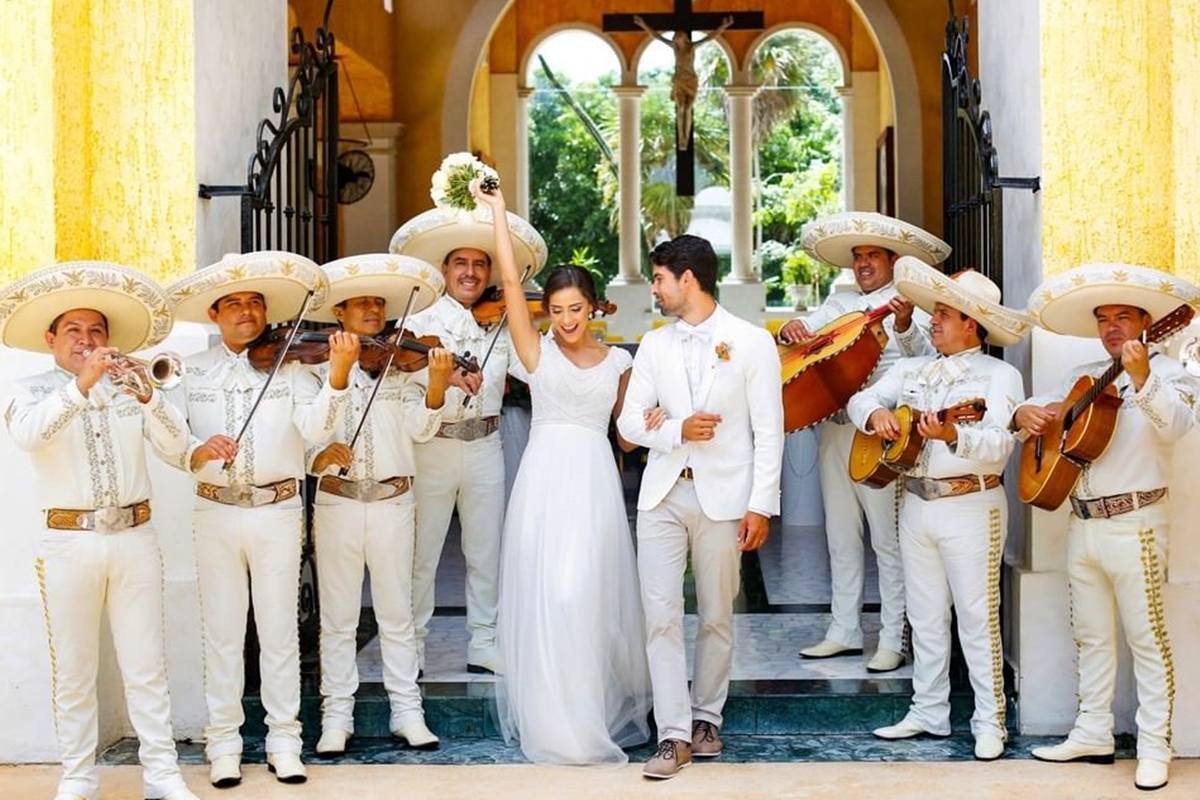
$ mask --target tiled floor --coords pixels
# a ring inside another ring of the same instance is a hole
[[[864,655],[816,661],[800,660],[796,651],[822,639],[827,624],[830,595],[828,561],[823,529],[816,526],[776,528],[755,561],[747,560],[745,580],[746,591],[738,606],[748,610],[735,616],[735,652],[731,678],[735,680],[869,678],[865,668],[878,637],[878,593],[874,560],[867,548],[866,575],[864,626]],[[465,567],[456,526],[449,535],[438,572],[436,588],[437,611],[427,640],[424,682],[487,683],[493,678],[466,672],[467,638],[463,615]],[[381,681],[381,656],[377,636],[359,651],[360,680],[367,683]],[[684,623],[689,645],[695,638],[696,615],[688,614]],[[888,676],[894,678],[911,678],[911,666],[906,666]],[[752,596],[758,584],[766,596]]]

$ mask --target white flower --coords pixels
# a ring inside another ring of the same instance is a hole
[[[433,189],[438,190],[444,190],[447,185],[447,179],[445,173],[440,169],[434,173],[431,181]]]

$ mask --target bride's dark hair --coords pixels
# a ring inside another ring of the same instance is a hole
[[[544,283],[543,308],[549,314],[549,306],[551,297],[557,292],[563,289],[572,287],[577,288],[594,309],[598,307],[598,297],[593,277],[587,269],[574,265],[565,264],[555,266],[549,273]]]

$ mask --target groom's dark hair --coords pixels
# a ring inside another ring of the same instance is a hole
[[[708,240],[692,235],[685,234],[659,244],[650,252],[650,260],[653,265],[666,267],[678,280],[688,269],[692,272],[702,290],[711,296],[715,296],[718,271],[718,261],[712,246]]]

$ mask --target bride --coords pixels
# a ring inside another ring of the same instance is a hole
[[[533,394],[532,428],[509,501],[503,536],[497,637],[501,666],[496,689],[501,728],[507,742],[517,741],[530,761],[569,764],[628,761],[623,749],[648,740],[651,697],[635,558],[620,480],[607,434],[610,419],[619,413],[632,362],[628,353],[596,341],[587,326],[598,299],[590,272],[577,266],[556,266],[545,280],[544,305],[551,319],[550,333],[541,337],[530,318],[507,227],[504,199],[498,190],[488,195],[472,185],[477,200],[490,208],[494,219],[497,262],[505,295],[513,344]],[[662,424],[658,410],[647,413],[648,428]]]

